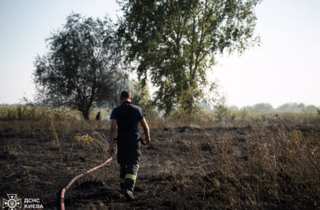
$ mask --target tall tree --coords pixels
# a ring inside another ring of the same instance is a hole
[[[214,55],[227,51],[231,53],[236,50],[241,54],[245,50],[259,42],[259,37],[254,37],[254,31],[257,19],[254,12],[254,7],[263,0],[141,0],[117,0],[124,13],[118,32],[126,46],[127,57],[127,61],[135,64],[133,66],[137,72],[140,79],[145,83],[149,75],[153,85],[157,87],[155,102],[159,108],[165,110],[168,114],[177,105],[190,113],[196,105],[196,102],[204,96],[204,89],[208,84],[206,77],[206,72],[215,62]]]
[[[42,102],[51,106],[64,106],[81,111],[85,119],[89,119],[90,110],[94,107],[113,97],[115,86],[116,77],[119,76],[120,66],[122,58],[118,52],[118,46],[115,41],[115,29],[110,19],[106,18],[103,20],[83,17],[79,14],[72,14],[67,17],[67,21],[63,28],[54,33],[47,39],[50,50],[46,55],[37,57],[35,63],[34,81],[38,91],[38,99]]]

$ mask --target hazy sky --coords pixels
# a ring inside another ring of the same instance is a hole
[[[232,105],[243,106],[263,102],[270,103],[275,107],[288,102],[299,102],[320,106],[320,60],[319,56],[320,42],[320,15],[319,11],[320,5],[320,0],[266,0],[255,8],[258,19],[256,33],[261,35],[262,43],[260,47],[256,47],[247,51],[240,57],[236,54],[231,56],[225,55],[221,58],[217,58],[219,64],[212,67],[213,73],[208,75],[210,80],[218,79],[223,91],[227,96],[227,104]],[[1,28],[0,39],[0,97],[0,103],[17,103],[24,96],[32,99],[35,92],[32,80],[33,65],[36,56],[45,54],[48,50],[46,46],[45,39],[49,37],[51,32],[62,27],[67,17],[72,11],[86,16],[101,17],[108,13],[112,19],[116,20],[118,6],[114,0],[63,0],[48,1],[32,0],[0,0],[0,24]]]

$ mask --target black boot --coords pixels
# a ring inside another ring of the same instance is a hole
[[[133,195],[133,192],[128,190],[125,190],[124,194],[126,198],[128,201],[132,201],[136,199],[135,198]]]

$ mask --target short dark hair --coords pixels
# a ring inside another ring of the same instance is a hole
[[[123,91],[122,92],[120,98],[121,99],[127,99],[133,96],[132,95],[132,94],[130,90],[125,90]]]

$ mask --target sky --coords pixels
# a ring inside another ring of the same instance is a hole
[[[319,57],[320,41],[320,30],[319,26],[320,20],[320,0],[265,0],[256,7],[257,23],[256,34],[261,36],[261,45],[248,50],[241,56],[235,53],[231,55],[225,54],[216,58],[218,64],[212,67],[212,72],[207,73],[210,81],[219,80],[220,92],[226,96],[228,105],[234,105],[241,107],[258,103],[271,103],[275,108],[282,104],[292,102],[312,104],[320,107],[320,61]],[[17,103],[25,96],[32,100],[35,92],[32,76],[34,69],[34,62],[37,55],[43,56],[48,50],[45,40],[53,32],[60,28],[65,24],[67,16],[73,12],[87,16],[103,18],[107,13],[115,21],[121,12],[115,0],[59,0],[51,1],[29,0],[0,0],[0,24],[1,28],[0,39],[0,90],[0,104],[8,104]]]

